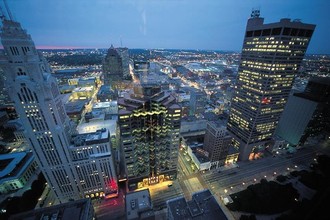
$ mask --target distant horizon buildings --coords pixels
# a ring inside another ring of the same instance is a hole
[[[234,139],[233,143],[240,151],[239,160],[245,160],[257,158],[262,151],[266,148],[273,135],[290,93],[295,76],[298,72],[314,30],[316,25],[302,23],[298,20],[282,19],[277,23],[264,24],[264,18],[260,18],[260,10],[254,10],[248,20],[243,45],[241,60],[239,67],[237,81],[234,89],[229,120],[227,126]]]

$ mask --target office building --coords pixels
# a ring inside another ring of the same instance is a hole
[[[4,71],[6,78],[6,84],[10,97],[14,102],[15,108],[25,129],[24,134],[32,150],[36,160],[48,183],[53,191],[55,196],[59,202],[67,202],[69,200],[110,194],[116,191],[117,186],[116,179],[113,175],[110,169],[112,161],[110,145],[108,143],[103,149],[98,151],[97,146],[89,146],[98,141],[104,142],[109,140],[105,133],[109,131],[100,131],[102,135],[94,135],[99,139],[94,139],[89,142],[87,139],[78,146],[72,141],[73,127],[65,111],[56,81],[52,76],[50,67],[40,52],[37,51],[31,37],[21,26],[18,22],[2,17],[1,40],[4,49],[0,55],[0,66]],[[75,153],[79,154],[75,159]]]
[[[294,93],[289,99],[276,130],[276,134],[293,146],[296,146],[304,143],[308,137],[322,134],[326,136],[330,133],[330,115],[329,111],[330,107],[330,77],[311,77],[303,93]]]
[[[201,114],[205,112],[205,107],[207,103],[207,96],[205,92],[197,90],[198,89],[194,89],[190,91],[190,115],[196,115]]]
[[[118,97],[117,96],[113,90],[111,90],[111,87],[106,85],[102,85],[99,90],[97,94],[97,101],[100,102],[108,102],[112,100],[114,100]]]
[[[117,49],[117,50],[119,54],[120,55],[122,60],[123,76],[124,79],[131,79],[129,65],[129,57],[128,48],[124,47],[120,47],[118,48]]]
[[[229,135],[224,122],[222,121],[210,121],[207,125],[206,132],[204,140],[204,150],[208,152],[208,156],[211,162],[211,166],[214,168],[225,165],[225,163],[231,143],[232,137]]]
[[[254,159],[258,157],[271,139],[273,135],[281,114],[287,101],[296,74],[297,74],[316,25],[307,24],[303,23],[299,20],[282,19],[277,23],[264,24],[264,19],[259,16],[259,11],[254,9],[247,23],[240,64],[238,72],[238,76],[233,95],[230,115],[227,127],[229,131],[234,137],[234,145],[239,148],[240,154],[240,160]]]
[[[122,58],[119,53],[117,49],[115,49],[112,44],[111,46],[108,50],[107,54],[103,62],[102,71],[103,69],[104,85],[106,85],[115,88],[116,82],[123,80],[123,65]]]
[[[5,84],[6,78],[2,69],[0,69],[0,106],[5,106],[9,104],[11,102],[9,96],[8,92],[5,86]]]
[[[192,194],[192,200],[186,201],[184,197],[180,197],[172,199],[167,201],[167,219],[171,220],[194,219],[211,219],[226,220],[228,219],[216,200],[210,191],[207,189],[202,191],[196,192]]]
[[[75,220],[91,220],[95,219],[95,215],[92,203],[90,199],[80,199],[82,200],[73,201],[53,206],[49,207],[41,208],[21,213],[14,215],[9,218],[11,220],[41,220],[39,219],[46,220],[58,220],[62,219],[64,220],[68,219]]]
[[[175,97],[162,91],[158,85],[143,84],[145,85],[137,85],[131,93],[123,97],[118,99],[119,114],[119,124],[121,136],[121,143],[122,159],[124,163],[129,189],[134,189],[172,179],[176,178],[177,171],[179,139],[181,112],[181,108],[176,104]]]
[[[33,153],[29,152],[17,152],[19,153],[1,154],[0,157],[0,193],[5,194],[23,188],[33,174],[38,170],[38,166],[34,159]]]

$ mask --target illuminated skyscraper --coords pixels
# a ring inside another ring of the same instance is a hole
[[[237,82],[233,96],[230,116],[228,124],[228,129],[234,138],[234,146],[239,147],[241,160],[253,159],[265,146],[265,145],[272,137],[279,120],[281,114],[287,101],[296,74],[297,74],[316,25],[307,24],[303,23],[299,20],[281,19],[280,22],[264,24],[264,19],[259,17],[259,11],[255,10],[248,21],[243,45],[241,61],[239,66]]]
[[[47,181],[53,190],[57,199],[61,202],[66,202],[69,200],[104,195],[117,191],[116,179],[110,145],[109,132],[103,129],[90,134],[80,135],[76,135],[72,138],[73,130],[68,117],[64,109],[56,79],[51,76],[51,69],[47,62],[43,57],[41,53],[37,51],[30,35],[21,27],[20,23],[2,16],[1,41],[4,49],[0,55],[0,66],[4,72],[6,80],[6,87],[17,112],[23,124],[25,136],[34,154],[38,164]]]
[[[121,148],[129,189],[134,189],[153,184],[167,180],[176,178],[177,171],[179,140],[179,135],[181,116],[181,107],[176,104],[175,97],[162,91],[158,85],[146,84],[142,86],[140,85],[135,87],[133,92],[122,98],[118,98],[119,114],[119,123],[121,135]]]

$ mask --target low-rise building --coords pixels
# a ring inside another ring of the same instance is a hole
[[[195,219],[209,219],[226,220],[228,219],[212,194],[207,188],[206,190],[200,191],[192,194],[192,200],[186,201],[184,197],[178,197],[167,201],[167,219],[172,220]]]
[[[129,220],[136,220],[140,219],[151,220],[155,219],[155,215],[154,213],[152,204],[150,194],[148,189],[144,189],[146,190],[143,190],[127,193],[125,199],[126,219]]]
[[[4,193],[3,194],[23,188],[33,174],[38,170],[38,166],[34,159],[32,152],[20,152],[16,153],[4,154],[0,155],[0,193]]]
[[[20,213],[10,217],[9,219],[12,220],[58,220],[62,219],[64,220],[68,219],[73,220],[91,220],[95,219],[95,215],[91,200],[89,199],[82,199],[57,205],[33,210],[26,212]]]
[[[211,161],[212,167],[217,168],[221,166],[225,165],[227,154],[228,156],[229,145],[230,147],[232,137],[228,134],[224,121],[210,121],[209,123],[208,121],[204,142],[204,150],[208,152],[210,161]]]

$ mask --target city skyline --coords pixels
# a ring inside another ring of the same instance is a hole
[[[15,20],[21,20],[24,28],[29,30],[36,43],[37,47],[41,49],[50,48],[108,48],[113,43],[115,47],[122,46],[130,48],[202,49],[211,50],[221,50],[240,51],[242,47],[243,34],[247,19],[253,7],[261,9],[261,17],[265,17],[267,23],[273,23],[281,18],[288,17],[292,19],[300,19],[304,22],[318,25],[307,53],[330,54],[330,46],[325,41],[330,36],[330,32],[328,28],[330,19],[326,10],[330,5],[328,1],[320,0],[315,3],[311,1],[278,1],[274,3],[259,1],[244,2],[232,1],[216,1],[210,0],[205,2],[180,0],[164,1],[97,1],[91,5],[86,1],[66,1],[46,2],[38,0],[30,0],[23,3],[19,1],[9,1],[8,3]]]

